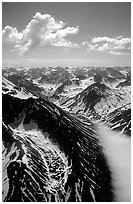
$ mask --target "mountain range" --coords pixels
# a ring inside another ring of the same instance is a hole
[[[129,168],[124,173],[130,175],[130,161],[124,160],[123,169],[116,165],[120,170],[116,171],[114,155],[110,155],[107,150],[113,151],[110,147],[112,142],[114,142],[114,147],[118,145],[117,150],[122,147],[121,151],[125,150],[129,160],[130,156],[131,117],[131,93],[130,68],[126,67],[122,69],[121,67],[111,68],[63,68],[59,67],[53,68],[48,68],[39,68],[27,69],[21,68],[17,69],[13,68],[7,69],[3,69],[2,90],[2,155],[2,169],[3,177],[2,198],[4,202],[101,202],[124,201],[130,201],[130,185],[129,178],[126,178],[128,183],[128,189],[125,184],[118,186],[115,182],[122,177],[118,177],[114,182],[115,175],[125,168]],[[125,194],[124,198],[120,197],[117,188],[124,190]],[[118,150],[118,161],[123,160]],[[107,132],[108,140],[102,136]],[[105,124],[105,127],[98,124]]]

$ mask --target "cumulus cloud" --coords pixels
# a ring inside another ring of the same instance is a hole
[[[131,50],[131,39],[129,38],[124,38],[123,36],[119,36],[117,37],[112,38],[108,37],[97,37],[92,39],[91,43],[87,42],[87,41],[82,43],[82,45],[87,45],[87,51],[94,50],[100,51],[104,51],[108,52],[112,54],[129,54]]]
[[[19,43],[21,41],[22,37],[22,33],[18,33],[17,29],[15,28],[9,27],[11,26],[6,26],[2,32],[3,42],[4,43],[6,44],[11,43]]]
[[[78,47],[78,44],[72,42],[67,40],[66,37],[69,35],[77,34],[80,28],[76,27],[66,27],[65,29],[66,24],[62,21],[56,21],[52,16],[48,14],[42,14],[38,12],[33,16],[33,19],[27,24],[25,29],[20,32],[17,31],[17,28],[12,28],[11,26],[7,26],[3,29],[2,34],[2,36],[3,44],[13,44],[14,49],[12,50],[16,51],[15,50],[19,52],[19,54],[23,55],[25,53],[33,49],[34,48],[41,47],[45,47],[43,46],[48,45],[60,47]]]

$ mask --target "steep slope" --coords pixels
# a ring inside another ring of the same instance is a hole
[[[23,86],[24,87],[16,86],[15,84],[8,80],[3,77],[2,78],[2,91],[4,94],[7,93],[5,94],[9,93],[9,94],[14,96],[15,97],[22,99],[26,99],[31,97],[36,98],[37,98],[37,95],[28,90]]]
[[[49,95],[51,99],[58,99],[59,101],[65,99],[63,98],[69,97],[71,96],[72,98],[73,93],[74,95],[77,90],[78,92],[80,88],[81,90],[80,83],[79,79],[75,78],[73,79],[69,80],[71,79],[65,81],[60,85],[58,86],[54,92],[55,93],[53,93]]]
[[[78,113],[86,115],[89,117],[95,117],[100,118],[105,116],[110,112],[123,105],[130,102],[130,89],[129,91],[129,95],[126,90],[125,94],[124,91],[119,89],[113,89],[106,85],[102,82],[97,82],[89,86],[80,93],[75,96],[75,97],[67,99],[67,100],[60,104],[63,108],[68,110],[74,113]]]
[[[25,88],[34,94],[38,96],[45,97],[46,97],[43,93],[43,89],[37,86],[31,82],[21,75],[19,74],[15,75],[17,74],[12,74],[14,75],[10,75],[6,76],[6,79],[10,81],[14,84],[17,86],[15,87],[21,88],[19,89],[24,88]]]
[[[3,166],[3,201],[8,202],[33,201],[31,202],[42,201],[101,201],[111,201],[114,199],[111,185],[111,173],[106,162],[106,160],[99,143],[98,138],[92,123],[88,121],[87,124],[82,122],[75,117],[70,115],[43,98],[38,98],[30,97],[22,99],[13,94],[15,92],[3,92],[3,99],[2,115],[3,119]]]
[[[111,129],[115,130],[119,130],[121,132],[126,134],[127,135],[131,136],[131,104],[127,104],[127,105],[121,107],[112,112],[104,119],[111,128]]]

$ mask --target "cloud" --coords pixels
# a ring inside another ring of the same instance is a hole
[[[103,151],[105,156],[107,160],[108,166],[110,167],[112,180],[113,191],[115,196],[114,199],[115,202],[131,202],[131,139],[127,135],[120,133],[117,131],[111,130],[106,126],[103,124],[97,123],[97,130],[100,142],[103,148]]]
[[[6,26],[2,32],[3,43],[7,44],[10,43],[19,43],[21,41],[22,37],[22,33],[18,33],[17,29],[15,28],[9,27],[11,26]]]
[[[87,51],[93,50],[100,51],[105,51],[111,54],[129,54],[131,51],[131,39],[129,38],[124,38],[123,36],[120,36],[112,38],[108,37],[97,37],[92,39],[91,43],[87,42],[87,41],[82,43],[82,45],[87,45]]]
[[[3,45],[4,44],[11,44],[13,45],[13,49],[14,51],[18,51],[20,55],[22,55],[35,48],[39,47],[43,47],[47,45],[49,45],[59,47],[78,47],[78,44],[72,42],[67,40],[66,37],[69,35],[77,34],[80,28],[76,27],[65,27],[66,24],[62,21],[56,21],[52,16],[48,14],[44,14],[42,15],[41,13],[37,12],[33,17],[31,21],[26,26],[24,30],[23,30],[19,33],[16,28],[12,28],[11,26],[7,26],[3,29],[2,34]]]

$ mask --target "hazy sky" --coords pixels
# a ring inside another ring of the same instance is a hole
[[[4,2],[2,5],[2,35],[3,45],[2,54],[4,63],[20,65],[33,65],[55,66],[59,65],[64,66],[101,66],[130,65],[131,55],[131,4],[127,2],[126,3],[122,2],[116,3],[109,2],[105,3],[89,2],[41,2],[37,3],[33,2],[24,2],[20,3],[12,2]]]

